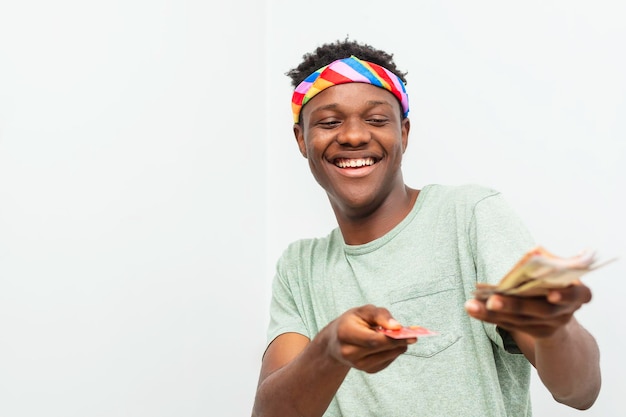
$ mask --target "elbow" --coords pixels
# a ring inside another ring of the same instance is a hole
[[[299,417],[303,415],[296,410],[285,401],[274,397],[271,401],[265,392],[257,392],[250,417],[270,417],[283,416],[288,417],[295,416]]]
[[[280,409],[273,409],[277,407],[272,407],[272,410],[260,409],[264,407],[258,407],[255,405],[252,410],[251,417],[266,417],[285,416],[289,416],[300,417],[304,415],[290,408],[286,409],[285,407],[280,407]]]
[[[601,386],[601,382],[598,380],[597,382],[588,387],[584,392],[577,395],[573,395],[565,397],[559,397],[555,396],[554,399],[558,402],[562,404],[566,405],[572,408],[582,411],[590,409],[595,403],[599,395]]]
[[[583,401],[577,400],[579,401],[573,401],[570,399],[560,399],[555,397],[555,400],[560,403],[580,411],[584,411],[589,409],[594,405],[596,398],[594,398]]]

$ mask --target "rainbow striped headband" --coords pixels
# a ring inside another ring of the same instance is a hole
[[[310,75],[296,87],[292,97],[292,108],[294,123],[299,123],[301,108],[313,97],[325,89],[340,84],[358,82],[371,84],[386,89],[396,96],[400,103],[403,111],[403,116],[407,117],[409,112],[408,99],[404,84],[398,76],[385,68],[374,63],[361,60],[352,55],[351,57],[337,60],[319,69]]]

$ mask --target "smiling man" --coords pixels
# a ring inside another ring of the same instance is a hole
[[[532,366],[557,401],[581,410],[592,406],[600,389],[599,352],[594,338],[575,320],[574,313],[592,298],[589,288],[582,284],[550,292],[546,297],[525,298],[494,295],[484,302],[472,298],[477,282],[496,283],[534,243],[527,230],[497,191],[477,185],[447,186],[431,184],[419,190],[405,185],[401,168],[410,130],[409,107],[404,75],[396,68],[391,55],[365,44],[347,40],[321,45],[289,73],[295,89],[292,99],[295,139],[317,182],[325,190],[339,226],[323,238],[303,239],[290,244],[279,260],[273,285],[267,348],[262,363],[253,416],[531,416],[529,385]],[[424,326],[437,332],[429,337],[394,338],[393,331],[411,325]]]

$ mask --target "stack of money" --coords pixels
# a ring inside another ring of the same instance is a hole
[[[547,251],[542,246],[537,246],[528,251],[501,280],[497,285],[493,285],[485,283],[478,283],[474,294],[477,299],[484,300],[494,293],[529,297],[536,296],[545,296],[552,289],[564,288],[573,284],[580,280],[581,276],[601,266],[597,263],[594,251],[585,250],[575,256],[568,258],[559,257]]]

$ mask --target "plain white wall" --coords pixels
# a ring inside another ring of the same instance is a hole
[[[0,417],[183,416],[244,416],[250,413],[264,339],[265,250],[266,151],[264,3],[252,0],[216,4],[204,1],[105,1],[0,1]]]
[[[478,183],[500,189],[529,226],[540,244],[559,255],[570,256],[587,247],[596,249],[601,259],[618,256],[622,259],[584,278],[594,292],[594,299],[577,315],[596,337],[601,347],[604,386],[598,402],[585,416],[626,416],[623,406],[626,338],[621,321],[626,272],[625,199],[620,195],[626,187],[626,24],[626,4],[618,1],[531,1],[515,3],[492,1],[404,1],[386,5],[373,1],[318,1],[313,4],[274,0],[269,5],[268,46],[268,74],[270,87],[268,212],[270,260],[267,277],[272,275],[275,260],[289,242],[302,236],[323,236],[336,224],[325,195],[309,174],[307,162],[299,155],[291,130],[290,84],[284,73],[299,63],[302,55],[322,43],[350,37],[393,53],[399,67],[407,72],[412,128],[404,165],[405,181],[416,188],[428,183]],[[534,410],[537,416],[577,416],[581,413],[556,404],[534,377],[533,382]]]

